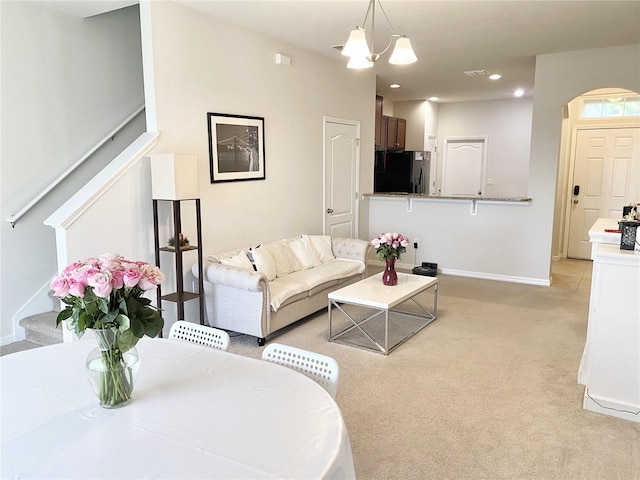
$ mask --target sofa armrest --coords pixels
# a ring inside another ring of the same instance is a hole
[[[206,262],[203,267],[205,273],[204,280],[208,282],[248,291],[267,291],[267,282],[266,278],[262,273],[220,264],[212,262]],[[192,269],[195,276],[198,277],[197,264]]]
[[[359,261],[365,264],[367,253],[370,247],[370,243],[364,240],[352,238],[344,238],[336,237],[332,239],[332,247],[335,258],[340,258]]]

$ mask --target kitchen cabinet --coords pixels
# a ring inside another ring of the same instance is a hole
[[[386,133],[385,136],[386,139],[385,148],[391,150],[404,150],[406,141],[406,120],[400,118],[385,116],[383,116],[383,129]]]

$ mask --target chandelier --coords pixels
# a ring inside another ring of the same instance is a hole
[[[416,62],[417,58],[412,48],[410,40],[406,36],[395,33],[394,29],[379,0],[370,0],[368,8],[363,22],[361,26],[357,26],[351,31],[347,42],[342,49],[342,55],[350,57],[347,68],[358,69],[371,68],[381,55],[388,51],[395,39],[395,46],[389,59],[389,63],[397,65],[401,65],[410,64]],[[390,35],[389,42],[383,50],[379,52],[375,52],[375,37],[376,3],[382,13],[390,30]],[[370,41],[367,41],[366,34],[366,25],[370,18]]]

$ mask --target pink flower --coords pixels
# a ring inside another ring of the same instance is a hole
[[[73,262],[75,263],[70,264],[63,270],[61,275],[70,275],[74,272],[73,271],[82,266],[82,263],[78,262]]]
[[[99,271],[96,273],[92,273],[87,276],[87,281],[88,285],[92,287],[94,292],[97,297],[105,298],[109,296],[113,289],[112,283],[111,282],[112,278],[110,273],[106,271],[104,272]]]
[[[123,257],[119,256],[121,255],[107,253],[99,256],[98,258],[100,269],[104,271],[108,271],[112,273],[123,268],[122,263]]]
[[[79,281],[74,278],[68,278],[69,288],[69,295],[71,295],[82,298],[84,297],[84,292],[87,284],[81,281]]]
[[[135,266],[127,268],[123,271],[123,280],[124,284],[128,287],[133,287],[137,285],[139,281],[142,276],[141,270]]]
[[[62,298],[66,297],[69,293],[69,289],[70,287],[68,279],[63,273],[53,279],[51,283],[50,282],[50,287],[56,297]]]
[[[122,288],[124,285],[124,271],[120,269],[119,270],[115,270],[111,272],[112,279],[111,280],[112,287],[116,290]]]
[[[142,272],[142,276],[138,284],[139,288],[143,290],[150,290],[154,288],[164,280],[164,276],[158,267],[146,264],[141,268]]]

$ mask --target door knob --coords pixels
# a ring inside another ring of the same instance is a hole
[[[328,214],[332,214],[334,212],[332,208],[327,208],[327,212]]]
[[[578,199],[574,199],[573,202],[574,204],[578,204],[579,202],[579,200]]]

